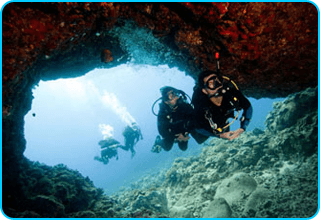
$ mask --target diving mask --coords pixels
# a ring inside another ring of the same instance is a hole
[[[212,90],[214,90],[221,86],[222,86],[222,84],[218,76],[216,75],[214,75],[210,77],[207,81],[205,85],[205,88]]]
[[[171,90],[167,93],[166,100],[166,101],[170,101],[174,99],[180,95],[175,91]]]

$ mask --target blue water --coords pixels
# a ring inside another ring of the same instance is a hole
[[[128,186],[132,181],[137,180],[144,175],[153,173],[169,166],[176,157],[187,156],[201,152],[201,146],[197,145],[194,140],[190,140],[188,151],[182,153],[176,145],[170,152],[152,153],[150,151],[155,139],[158,134],[156,120],[156,116],[152,115],[151,107],[155,100],[160,97],[159,89],[163,86],[168,85],[183,90],[191,97],[195,80],[175,68],[169,68],[165,66],[154,66],[122,65],[111,69],[95,69],[82,77],[71,79],[61,79],[53,81],[41,81],[33,91],[34,98],[30,112],[25,117],[25,137],[27,141],[27,147],[24,155],[32,161],[38,161],[51,166],[62,163],[88,177],[94,182],[95,186],[103,188],[107,194],[111,194],[124,186]],[[111,125],[114,129],[114,138],[124,144],[122,132],[126,124],[121,118],[120,113],[113,110],[111,106],[107,106],[100,101],[104,92],[113,93],[121,106],[121,112],[125,111],[135,119],[141,128],[144,139],[136,144],[136,156],[131,160],[131,153],[118,149],[119,160],[112,158],[107,166],[93,159],[100,154],[100,147],[98,143],[103,137],[98,124]],[[255,128],[265,129],[264,121],[267,115],[272,109],[272,102],[280,100],[262,99],[258,100],[250,98],[254,111],[252,120],[248,128],[249,132]],[[239,127],[239,121],[235,121],[233,128]],[[156,104],[155,111],[159,110]]]

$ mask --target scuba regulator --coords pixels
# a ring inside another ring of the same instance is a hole
[[[234,81],[229,78],[225,76],[222,76],[220,71],[219,54],[217,51],[215,55],[216,61],[216,72],[217,74],[210,77],[207,81],[204,87],[210,90],[215,90],[219,88],[214,95],[209,96],[208,98],[216,97],[221,96],[227,93],[228,90],[230,90],[230,82],[236,90],[239,90],[238,86],[236,85]],[[214,123],[212,119],[212,115],[207,111],[206,112],[205,117],[208,121],[212,129],[213,133],[217,134],[221,133],[226,129],[232,124],[233,124],[238,117],[240,112],[240,109],[236,106],[238,105],[238,101],[237,97],[232,97],[230,103],[230,104],[235,107],[231,110],[233,111],[237,111],[236,115],[231,122],[222,127],[218,127],[216,123]]]

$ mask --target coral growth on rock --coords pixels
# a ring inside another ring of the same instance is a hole
[[[52,167],[36,162],[31,162],[26,160],[24,165],[25,169],[21,173],[17,184],[22,186],[22,194],[18,196],[25,199],[20,201],[12,207],[3,207],[4,212],[11,217],[32,217],[35,213],[39,216],[44,217],[66,217],[70,213],[82,211],[89,209],[99,200],[102,198],[103,190],[95,187],[94,186],[91,180],[82,176],[78,171],[74,171],[61,164]]]
[[[267,129],[263,131],[258,129],[244,133],[237,140],[229,141],[212,138],[203,149],[201,155],[188,158],[177,158],[170,169],[159,174],[159,180],[153,184],[152,178],[145,177],[143,182],[138,182],[141,187],[139,194],[146,194],[156,191],[166,191],[167,201],[161,204],[167,206],[171,217],[248,217],[283,218],[292,217],[307,218],[312,216],[317,212],[318,190],[318,110],[315,101],[317,97],[317,89],[308,89],[302,92],[292,95],[282,102],[275,103],[274,109],[269,115],[266,121]],[[125,205],[130,207],[138,201],[131,190],[122,193],[118,198],[127,199]],[[300,106],[294,109],[295,105]]]

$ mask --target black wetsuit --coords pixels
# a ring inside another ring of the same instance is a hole
[[[245,130],[249,123],[252,116],[252,108],[250,103],[248,99],[228,80],[224,80],[223,85],[223,93],[222,91],[223,98],[221,106],[217,106],[213,104],[210,100],[207,95],[202,92],[202,88],[195,87],[193,96],[192,101],[195,111],[194,117],[196,129],[196,131],[203,135],[210,136],[218,136],[219,133],[229,131],[230,127],[223,128],[229,123],[227,119],[235,117],[235,111],[243,109],[243,113],[240,122],[240,126]]]
[[[95,156],[94,159],[101,162],[105,164],[108,164],[109,160],[110,159],[115,156],[118,161],[118,157],[117,148],[122,146],[119,142],[112,138],[107,138],[109,139],[99,141],[99,145],[101,146],[101,157]]]
[[[143,139],[140,128],[139,129],[136,125],[134,128],[128,125],[125,129],[123,133],[123,135],[125,139],[125,146],[124,146],[121,148],[127,151],[130,149],[131,152],[134,153],[134,145],[140,140],[140,136],[142,140]]]
[[[106,140],[101,140],[99,143],[99,144],[101,147],[101,158],[107,158],[109,159],[113,157],[117,157],[117,147],[121,146],[119,142],[116,140],[112,139],[108,139]]]
[[[198,137],[196,134],[194,137],[194,131],[193,114],[193,110],[192,106],[188,103],[184,101],[181,96],[177,101],[177,107],[173,110],[168,105],[163,102],[160,103],[160,108],[158,118],[157,117],[158,123],[158,130],[163,139],[162,140],[162,148],[167,151],[171,150],[175,140],[177,138],[176,134],[183,134],[183,136],[186,132],[191,133],[198,143]],[[185,151],[187,148],[188,141],[178,141],[178,145],[181,150]]]

